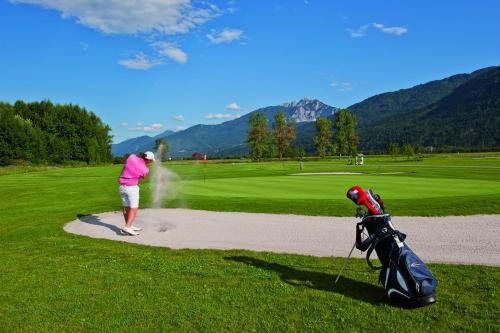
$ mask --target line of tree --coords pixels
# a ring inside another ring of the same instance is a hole
[[[94,114],[77,105],[71,104],[54,104],[49,101],[26,103],[22,101],[17,101],[13,105],[0,102],[0,165],[13,164],[17,161],[25,161],[35,163],[63,163],[71,161],[85,162],[91,164],[108,162],[112,161],[110,127],[105,124]]]
[[[420,146],[414,146],[410,144],[405,144],[401,146],[400,146],[396,143],[390,143],[388,146],[387,150],[387,154],[392,156],[393,159],[400,155],[406,156],[408,160],[409,159],[417,154],[419,155],[427,151],[424,148]],[[432,152],[432,148],[430,151]]]
[[[274,121],[270,131],[267,120],[262,112],[257,112],[250,115],[248,122],[248,129],[246,141],[250,148],[250,154],[253,160],[260,160],[264,158],[269,158],[277,156],[280,160],[287,155],[295,155],[302,158],[305,154],[303,147],[291,147],[290,142],[295,139],[295,126],[294,122],[290,120],[286,120],[285,116],[283,112],[277,112],[274,116]]]
[[[295,123],[291,120],[286,120],[284,113],[280,112],[275,113],[274,120],[271,129],[266,118],[262,112],[257,112],[250,115],[248,122],[248,129],[246,141],[250,149],[250,155],[253,160],[260,160],[264,158],[271,158],[277,156],[280,160],[285,156],[289,156],[296,157],[300,159],[304,157],[305,153],[303,145],[293,147],[292,143],[295,139]],[[333,121],[327,118],[318,117],[316,120],[316,134],[313,139],[313,142],[318,156],[324,157],[332,153],[338,153],[340,158],[344,155],[354,156],[357,151],[357,145],[359,142],[359,138],[356,132],[356,118],[352,111],[346,109],[337,111]]]
[[[326,155],[338,153],[340,160],[343,155],[354,156],[357,152],[357,146],[359,142],[359,138],[356,132],[356,118],[353,112],[348,109],[341,109],[335,113],[335,116],[333,122],[326,118],[320,117],[316,119],[316,134],[313,139],[313,143],[316,148],[317,155],[324,158]],[[332,137],[334,137],[333,143],[332,141]]]

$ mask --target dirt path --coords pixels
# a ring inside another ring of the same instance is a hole
[[[124,236],[120,230],[124,222],[120,211],[84,216],[65,225],[66,232],[93,237],[178,249],[182,248],[203,249],[240,249],[321,256],[345,256],[352,246],[355,238],[355,223],[358,219],[351,217],[329,217],[201,211],[185,209],[144,209],[139,211],[135,225],[144,228],[140,236]],[[392,217],[395,228],[408,235],[406,243],[425,261],[432,262],[479,264],[500,266],[500,215],[477,215],[473,216],[423,217]],[[353,257],[365,257],[360,251],[354,250]]]

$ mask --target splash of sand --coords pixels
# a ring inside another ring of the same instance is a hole
[[[164,150],[164,146],[161,144],[158,148],[155,154],[155,161],[153,167],[151,183],[152,182],[151,190],[152,204],[152,208],[159,208],[169,200],[172,200],[177,198],[180,192],[181,184],[181,179],[179,175],[162,165],[162,158]]]

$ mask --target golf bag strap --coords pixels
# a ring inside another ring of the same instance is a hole
[[[362,240],[361,238],[363,231],[365,228],[364,224],[361,222],[357,223],[356,230],[356,242],[355,244],[357,249],[361,250],[363,252],[367,250],[373,241],[376,235],[372,235],[363,241]]]
[[[378,270],[382,269],[383,266],[376,266],[371,262],[370,257],[373,251],[378,243],[380,239],[386,238],[385,236],[382,238],[374,238],[372,242],[371,243],[366,255],[367,264],[374,270]]]
[[[374,270],[379,270],[383,268],[383,266],[376,266],[371,262],[370,257],[373,251],[376,247],[379,241],[388,237],[392,237],[396,235],[402,243],[406,237],[406,235],[402,233],[401,233],[397,230],[390,230],[392,231],[382,234],[376,234],[374,238],[372,239],[366,255],[367,264]]]

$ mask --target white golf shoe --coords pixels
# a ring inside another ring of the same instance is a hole
[[[143,229],[144,228],[133,226],[130,227],[135,231],[142,231]]]
[[[131,227],[124,227],[122,230],[124,233],[132,236],[137,236],[140,234],[138,233]]]

